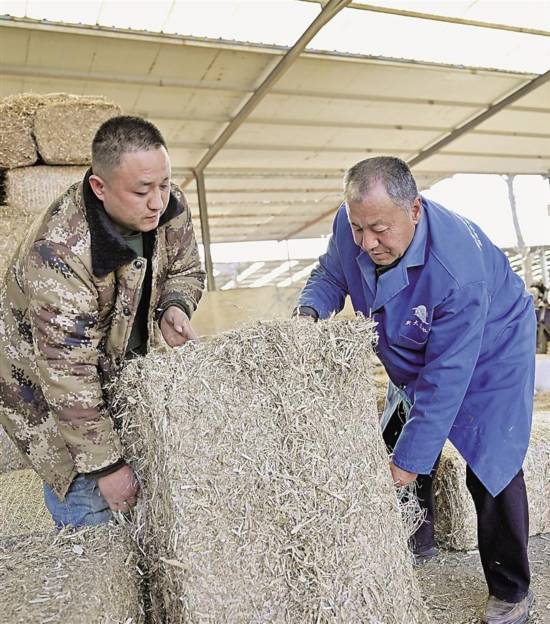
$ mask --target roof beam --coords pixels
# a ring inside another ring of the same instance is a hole
[[[448,133],[440,139],[419,152],[416,156],[407,160],[407,164],[412,167],[425,160],[458,138],[479,125],[514,102],[525,96],[538,88],[550,80],[550,69],[548,71],[527,82],[504,97],[489,106],[483,111]]]
[[[294,45],[277,64],[254,93],[247,100],[238,112],[214,142],[210,148],[194,168],[199,171],[203,171],[236,131],[263,99],[273,86],[288,70],[305,49],[308,44],[321,29],[327,23],[340,11],[352,1],[350,0],[329,0],[323,7],[318,15]],[[182,182],[182,187],[186,186],[191,180],[189,176]]]
[[[550,31],[542,29],[515,26],[509,24],[489,22],[436,14],[374,5],[356,1],[351,3],[348,7],[360,10],[379,13],[446,23],[474,27],[540,36],[550,36]],[[324,0],[301,0],[308,2],[323,4]]]
[[[6,76],[23,79],[31,77],[38,78],[72,80],[79,80],[85,82],[94,82],[119,83],[138,86],[164,87],[203,91],[211,91],[252,95],[256,94],[252,89],[232,84],[203,81],[188,81],[169,78],[138,77],[132,74],[116,74],[81,71],[66,69],[4,64],[0,64],[0,72]],[[270,95],[336,100],[349,101],[414,104],[432,106],[449,106],[467,108],[473,108],[484,106],[485,102],[440,99],[400,96],[389,96],[346,92],[338,93],[315,91],[307,91],[292,89],[271,89]],[[530,107],[526,110],[533,112],[548,112],[543,108]],[[232,121],[225,118],[211,119],[211,121],[222,122]],[[523,75],[508,71],[508,75],[519,78]],[[447,71],[451,69],[465,71],[460,68],[440,66]],[[149,112],[150,117],[155,115]],[[406,62],[401,64],[407,66]]]

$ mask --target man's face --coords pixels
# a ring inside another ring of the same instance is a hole
[[[348,202],[348,216],[352,230],[355,243],[359,246],[368,254],[375,264],[382,266],[391,264],[404,255],[413,238],[416,224],[419,222],[421,213],[421,200],[418,196],[411,205],[410,213],[407,213],[389,197],[382,183],[378,182],[361,202]]]
[[[90,183],[95,194],[103,203],[105,210],[121,231],[147,232],[153,230],[158,226],[160,218],[167,207],[170,195],[170,181],[171,171],[169,155],[163,146],[157,149],[145,150],[124,153],[119,164],[104,177],[94,175],[90,176]]]

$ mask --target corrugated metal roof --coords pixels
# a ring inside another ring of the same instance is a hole
[[[341,180],[344,169],[366,156],[390,153],[409,160],[442,137],[536,76],[530,74],[310,51],[297,60],[213,160],[205,172],[212,242],[284,239],[299,231],[302,238],[328,234],[334,211],[341,198]],[[167,139],[177,180],[186,177],[246,100],[285,52],[285,48],[99,28],[52,24],[21,19],[0,18],[2,46],[0,95],[31,91],[101,94],[119,103],[126,113],[146,116],[159,126]],[[549,174],[550,170],[550,83],[546,83],[413,168],[422,189],[456,172]],[[193,184],[187,190],[195,215],[199,213]]]

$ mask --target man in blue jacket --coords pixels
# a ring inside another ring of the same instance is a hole
[[[429,516],[413,540],[413,549],[419,556],[434,555],[432,476],[447,437],[467,461],[467,485],[477,509],[479,550],[490,595],[483,620],[488,624],[519,624],[527,621],[531,600],[528,554],[528,509],[522,466],[529,440],[533,398],[536,326],[532,302],[521,280],[511,269],[507,258],[475,224],[418,195],[416,183],[406,164],[397,158],[380,157],[363,160],[347,171],[344,181],[346,200],[337,212],[328,249],[311,275],[299,299],[299,313],[324,319],[341,310],[348,294],[355,310],[373,318],[377,325],[377,352],[391,380],[384,418],[384,438],[392,451],[390,467],[394,483],[400,487],[418,479],[421,501]]]

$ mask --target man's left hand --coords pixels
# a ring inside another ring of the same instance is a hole
[[[392,462],[390,462],[390,468],[393,481],[396,487],[403,487],[413,482],[417,478],[417,474],[406,471],[402,469],[397,466]]]
[[[192,327],[187,315],[178,306],[169,306],[162,316],[160,324],[160,329],[165,340],[170,347],[174,347],[181,346],[189,340],[199,340],[198,336]]]

